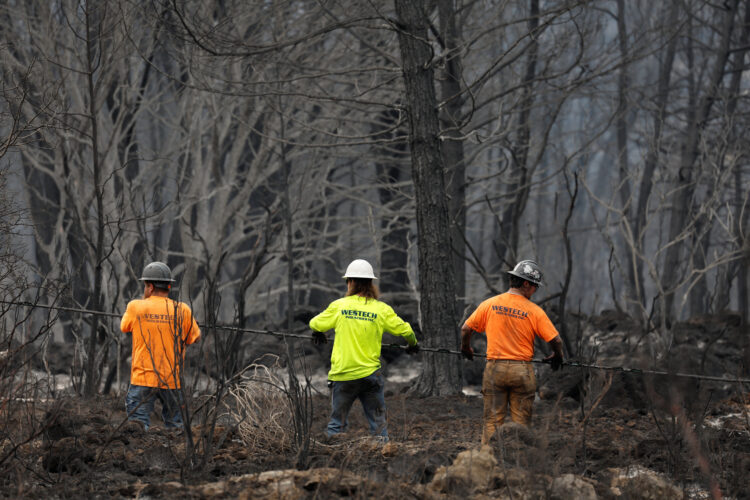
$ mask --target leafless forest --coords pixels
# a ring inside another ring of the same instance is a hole
[[[743,0],[277,0],[1,0],[0,5],[0,359],[0,462],[7,496],[44,495],[19,478],[30,475],[44,486],[52,475],[76,472],[49,466],[57,441],[49,432],[92,400],[119,410],[119,419],[103,418],[114,436],[123,428],[121,400],[129,378],[129,339],[119,331],[119,315],[142,290],[137,280],[144,265],[156,259],[169,263],[178,282],[172,296],[190,304],[203,328],[204,339],[187,360],[194,434],[188,431],[174,455],[183,485],[186,471],[209,471],[221,447],[234,440],[292,458],[252,470],[316,465],[314,431],[325,412],[325,397],[314,419],[310,363],[324,364],[326,356],[301,341],[224,328],[305,334],[305,320],[345,292],[340,275],[350,260],[363,257],[374,264],[384,300],[415,326],[422,346],[458,349],[458,327],[480,300],[505,289],[504,272],[520,259],[536,259],[545,271],[545,285],[535,296],[559,327],[569,358],[594,361],[609,345],[587,344],[586,336],[613,317],[628,329],[617,341],[615,363],[664,369],[699,323],[705,335],[680,370],[743,378],[750,373],[749,297],[750,269],[750,81],[750,2]],[[695,401],[676,411],[691,389],[682,386],[680,398],[650,386],[646,417],[669,450],[661,471],[685,481],[694,466],[707,492],[739,492],[750,471],[748,451],[729,466],[689,427],[701,419]],[[414,397],[457,398],[474,374],[459,357],[423,352],[408,393]],[[565,386],[579,386],[584,458],[589,419],[614,383],[594,372]],[[291,424],[248,438],[267,421],[258,411],[288,406]],[[82,470],[97,470],[113,447],[111,436],[80,458]],[[750,443],[746,386],[721,393],[744,404],[744,442]],[[735,347],[711,365],[711,348],[727,342]],[[559,472],[590,473],[578,456]],[[343,469],[354,460],[351,453],[325,463]],[[227,425],[226,413],[243,416],[245,424]],[[277,363],[256,361],[268,351],[279,356]],[[448,464],[461,450],[442,448]],[[251,381],[274,389],[260,396]],[[45,453],[42,465],[30,458]]]

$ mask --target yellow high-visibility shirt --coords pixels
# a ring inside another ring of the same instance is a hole
[[[328,379],[334,381],[344,381],[360,379],[370,375],[381,367],[380,358],[383,331],[405,338],[410,345],[417,345],[417,339],[409,323],[401,319],[390,306],[378,300],[357,296],[349,296],[334,301],[324,311],[313,318],[309,324],[310,328],[321,333],[335,328],[335,334]]]

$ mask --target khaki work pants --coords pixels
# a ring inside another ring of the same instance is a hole
[[[482,444],[488,444],[495,432],[504,422],[506,411],[509,404],[511,418],[514,422],[528,426],[531,420],[533,403],[536,389],[536,381],[534,371],[531,363],[523,361],[507,360],[488,360],[484,371],[482,392],[484,399],[483,427]]]

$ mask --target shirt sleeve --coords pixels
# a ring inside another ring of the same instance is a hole
[[[131,333],[133,329],[134,323],[136,319],[136,316],[132,300],[127,306],[126,311],[121,320],[121,331],[124,333]]]
[[[333,302],[322,312],[311,319],[309,323],[309,326],[312,330],[320,332],[325,332],[335,327],[337,318],[338,308],[336,302]]]
[[[540,308],[538,308],[536,316],[536,329],[537,335],[547,342],[548,342],[555,338],[559,333],[545,312]]]
[[[391,334],[404,337],[410,345],[417,345],[417,340],[412,328],[409,323],[400,318],[391,307],[386,305],[383,312],[384,318],[384,330]]]
[[[487,320],[487,312],[489,308],[489,302],[484,300],[470,316],[465,323],[473,330],[479,333],[485,332]]]
[[[184,308],[184,316],[185,320],[183,324],[190,324],[189,330],[187,333],[185,341],[186,345],[192,344],[196,342],[200,339],[201,333],[198,325],[190,309],[187,305],[183,304],[180,306]]]

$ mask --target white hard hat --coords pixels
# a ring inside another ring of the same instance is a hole
[[[357,259],[352,261],[347,268],[343,278],[355,278],[378,279],[378,278],[374,276],[374,272],[372,267],[368,261],[361,259]]]

